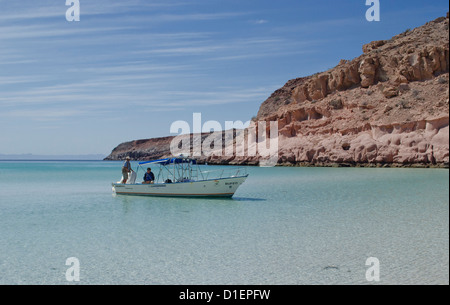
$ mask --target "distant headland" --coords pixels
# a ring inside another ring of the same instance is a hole
[[[0,154],[0,161],[58,161],[90,161],[103,160],[105,157],[105,155],[99,154],[95,154],[73,155],[45,155],[23,154]]]

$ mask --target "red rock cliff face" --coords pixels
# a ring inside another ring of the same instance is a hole
[[[279,130],[279,165],[325,165],[398,166],[435,166],[448,167],[449,155],[449,20],[447,15],[416,29],[407,31],[388,40],[376,41],[363,46],[363,55],[350,61],[342,60],[334,69],[308,77],[292,80],[275,92],[261,105],[257,117],[258,121],[277,121]],[[170,156],[169,148],[171,137],[120,144],[107,159],[120,159],[128,154],[139,160]],[[213,157],[202,158],[207,162],[223,164],[258,164],[258,157]]]
[[[449,40],[448,36],[449,22],[448,18],[442,17],[423,26],[396,36],[387,41],[376,41],[363,46],[363,55],[351,61],[342,60],[337,67],[310,77],[290,81],[262,104],[257,116],[258,120],[277,121],[279,126],[280,164],[325,165],[329,164],[406,166],[413,165],[427,166],[432,165],[448,167],[449,155]]]

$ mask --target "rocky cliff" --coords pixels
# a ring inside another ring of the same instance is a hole
[[[448,14],[418,28],[406,31],[388,40],[376,41],[363,46],[363,55],[352,60],[343,60],[333,69],[307,77],[288,81],[285,86],[276,91],[261,105],[256,121],[278,122],[279,136],[279,165],[326,165],[399,166],[435,166],[448,167],[449,157],[449,22]],[[114,149],[108,160],[122,159],[126,154],[140,160],[169,156],[171,137],[156,139],[142,140],[122,144]],[[258,164],[258,157],[226,157],[215,156],[202,158],[207,162],[224,164]]]

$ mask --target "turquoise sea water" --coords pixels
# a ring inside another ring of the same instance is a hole
[[[120,180],[121,162],[0,162],[0,284],[70,284],[66,279],[66,258],[75,257],[80,261],[80,284],[322,284],[373,284],[366,280],[366,259],[376,257],[380,265],[380,284],[449,284],[449,170],[414,169],[314,168],[248,168],[249,178],[238,190],[233,199],[183,199],[113,196],[110,182]]]

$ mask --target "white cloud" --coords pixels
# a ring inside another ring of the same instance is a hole
[[[64,28],[49,25],[41,26],[32,25],[26,26],[0,26],[0,39],[5,40],[9,39],[20,40],[27,38],[37,39],[49,37],[58,37],[56,36],[64,37],[69,41],[73,39],[74,35],[93,35],[91,34],[105,35],[105,32],[114,32],[126,30],[133,30],[133,27],[101,27],[79,28],[68,27]]]
[[[186,14],[163,14],[151,16],[148,18],[152,21],[163,22],[174,22],[197,21],[202,21],[213,20],[226,19],[238,17],[250,14],[249,13],[243,12],[225,12],[223,13],[198,13],[192,14],[194,13]]]
[[[269,23],[268,22],[268,20],[262,19],[258,19],[260,20],[255,20],[251,22],[258,25],[263,24]]]
[[[20,84],[38,82],[42,82],[44,78],[40,77],[22,76],[10,76],[6,77],[4,76],[0,76],[0,87],[2,86],[16,84]]]

